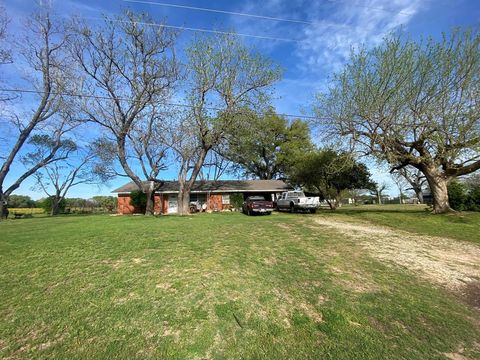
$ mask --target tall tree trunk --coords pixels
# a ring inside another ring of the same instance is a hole
[[[147,199],[145,211],[145,215],[149,216],[154,215],[154,209],[155,205],[154,192],[149,189],[145,191],[146,197]]]
[[[416,197],[417,197],[420,204],[423,204],[424,203],[423,198],[423,193],[421,188],[414,188],[414,193],[415,191]]]
[[[3,219],[6,214],[7,204],[8,197],[0,190],[0,219]]]
[[[326,200],[331,210],[336,210],[337,207],[337,203],[335,199],[331,200],[327,199]]]
[[[189,206],[190,192],[184,190],[180,193],[179,191],[178,202],[178,213],[181,215],[185,215],[189,214],[190,210]]]
[[[196,161],[189,178],[187,181],[188,165],[188,159],[184,159],[184,163],[183,163],[179,172],[179,182],[178,207],[178,214],[183,215],[189,214],[190,210],[189,206],[190,192],[194,185],[198,175],[200,171],[204,164],[205,159],[211,147],[209,145],[202,148],[199,157]]]
[[[154,215],[155,201],[155,190],[154,181],[149,181],[147,186],[145,186],[144,191],[146,195],[147,200],[144,214],[148,216]]]
[[[185,204],[185,198],[188,203],[189,199],[189,189],[187,189],[188,185],[187,178],[187,167],[188,162],[183,163],[179,172],[179,191],[177,201],[177,209],[179,215],[184,215],[188,214],[189,210],[188,204]]]
[[[59,200],[56,196],[52,198],[51,205],[51,209],[50,214],[51,216],[58,215]]]
[[[60,191],[57,190],[55,195],[52,199],[51,210],[51,216],[57,215],[59,214],[59,210],[60,202],[61,202],[63,198]]]
[[[57,208],[56,199],[52,199],[51,209],[50,212],[50,216],[52,216],[57,215]]]
[[[438,214],[453,211],[449,204],[448,191],[447,187],[449,182],[449,178],[442,174],[435,168],[428,167],[422,170],[427,180],[433,199],[433,213]]]

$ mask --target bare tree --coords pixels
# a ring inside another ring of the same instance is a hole
[[[407,166],[398,170],[398,174],[400,174],[408,183],[410,187],[405,190],[413,190],[419,202],[419,203],[423,203],[423,191],[427,182],[426,178],[419,169],[417,169]]]
[[[229,35],[197,38],[187,51],[188,57],[187,69],[188,83],[188,100],[191,107],[178,126],[186,136],[174,148],[180,161],[178,177],[179,183],[179,214],[186,214],[189,210],[189,202],[190,192],[201,170],[210,151],[224,140],[227,130],[246,118],[240,115],[245,108],[257,108],[267,102],[269,87],[280,78],[280,70],[269,60],[240,43],[237,37]]]
[[[63,158],[65,154],[56,154],[64,147],[63,136],[79,124],[77,120],[68,113],[74,110],[69,102],[62,94],[68,91],[68,86],[72,83],[71,78],[72,67],[65,50],[70,37],[69,32],[64,24],[53,22],[48,11],[41,9],[27,22],[25,38],[17,44],[19,54],[23,57],[23,64],[27,70],[28,75],[26,79],[33,87],[37,95],[33,97],[16,97],[5,118],[11,118],[10,125],[17,134],[13,137],[2,157],[4,161],[0,169],[0,207],[4,206],[10,194],[16,190],[21,184],[26,179],[44,166]],[[43,136],[47,136],[50,142],[48,150],[35,157],[35,161],[29,162],[27,168],[5,188],[5,182],[13,164],[21,155],[25,144],[34,142]],[[32,110],[19,111],[15,109],[28,109],[33,106]]]
[[[479,101],[480,67],[480,32],[468,30],[464,32],[453,31],[451,35],[438,42],[432,39],[419,44],[399,36],[393,36],[387,39],[383,45],[370,51],[362,50],[352,56],[351,61],[335,78],[330,92],[324,97],[319,97],[318,115],[328,118],[325,122],[333,129],[335,134],[349,137],[365,152],[389,163],[393,172],[409,165],[421,171],[427,179],[434,201],[434,214],[450,211],[447,188],[448,183],[456,177],[465,175],[480,169],[480,120]]]
[[[56,161],[45,166],[34,174],[36,181],[34,188],[42,190],[51,200],[51,215],[57,215],[59,210],[59,205],[66,196],[68,192],[71,188],[81,184],[97,184],[104,179],[95,171],[95,153],[92,148],[86,149],[79,148],[75,142],[69,139],[63,140],[63,159]]]
[[[396,171],[391,174],[392,175],[392,179],[396,186],[399,192],[399,203],[402,204],[404,203],[404,193],[408,190],[407,188],[408,184],[405,178],[400,172]]]
[[[207,156],[206,160],[202,169],[199,175],[200,180],[205,180],[218,181],[222,176],[228,172],[232,165],[231,161],[230,161],[220,154],[217,148],[213,148]]]
[[[5,8],[0,6],[0,65],[10,63],[12,62],[12,56],[11,51],[7,45],[7,28],[9,23],[9,19],[5,10]]]
[[[10,40],[8,36],[8,25],[10,20],[4,7],[0,6],[0,65],[4,65],[12,63],[12,50],[9,44]],[[10,100],[14,99],[15,95],[8,92],[2,91],[0,94],[0,102],[4,105]],[[0,84],[4,85],[4,80],[2,75],[0,78]],[[2,105],[1,111],[3,114],[4,108]],[[0,138],[1,142],[5,140],[4,138]]]
[[[174,83],[178,78],[178,68],[173,47],[176,35],[160,25],[152,26],[153,21],[143,14],[137,15],[127,11],[123,16],[105,19],[104,24],[101,28],[91,29],[84,24],[77,24],[76,41],[72,48],[72,54],[83,70],[86,77],[83,91],[90,95],[83,103],[83,111],[90,121],[100,125],[105,132],[107,141],[101,149],[115,152],[110,164],[118,163],[123,171],[119,174],[128,176],[147,196],[146,214],[153,214],[155,189],[162,183],[157,177],[162,167],[164,151],[159,147],[158,136],[163,117],[158,105],[164,102],[170,96]],[[136,170],[137,166],[141,168],[141,175]],[[103,155],[108,159],[108,154]]]
[[[374,182],[371,184],[371,188],[369,190],[371,194],[377,198],[377,203],[381,205],[382,203],[383,205],[383,200],[384,192],[388,189],[388,185],[384,182],[381,184]]]

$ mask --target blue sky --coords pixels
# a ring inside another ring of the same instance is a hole
[[[401,27],[414,39],[429,36],[440,37],[443,32],[450,32],[453,27],[479,26],[480,20],[480,0],[330,0],[308,1],[296,0],[228,1],[158,0],[133,1],[113,0],[96,1],[86,0],[51,0],[50,2],[57,13],[63,16],[78,15],[95,24],[101,15],[119,13],[125,8],[148,12],[157,21],[165,20],[169,25],[210,30],[235,31],[240,34],[251,35],[264,38],[243,36],[244,41],[271,58],[284,69],[284,77],[275,87],[274,105],[279,113],[310,115],[315,93],[325,88],[332,74],[340,69],[347,59],[350,49],[363,45],[370,47],[380,44],[385,35]],[[33,10],[35,1],[2,1],[12,19],[10,31],[15,33],[18,23]],[[72,189],[70,197],[89,197],[100,194],[108,194],[111,190],[125,182],[125,179],[119,179],[100,187],[92,186],[82,186]],[[213,9],[278,19],[270,19],[188,9],[163,5],[154,5],[155,2],[160,3]],[[374,180],[391,182],[390,191],[392,195],[398,193],[384,168],[374,167]],[[28,180],[22,185],[16,194],[27,194],[35,198],[43,197],[41,193],[31,190],[32,181]],[[180,32],[177,49],[181,52],[183,46],[190,41],[193,31],[185,30]],[[174,178],[176,173],[173,168],[163,174],[165,178]],[[23,169],[16,163],[11,175],[17,174]]]

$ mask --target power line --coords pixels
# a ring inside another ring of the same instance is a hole
[[[58,95],[71,97],[86,98],[90,98],[104,100],[115,100],[107,96],[105,96],[82,94],[71,93],[51,92],[52,95]],[[0,92],[14,92],[25,93],[44,94],[45,91],[14,88],[0,88]],[[281,113],[276,114],[285,117],[294,118],[298,118],[310,120],[326,120],[318,117],[304,115]],[[177,107],[189,108],[193,108],[195,106],[186,104],[170,102],[161,102],[162,105]],[[218,111],[222,111],[225,109],[214,107],[205,107],[205,109],[210,110]],[[135,100],[127,98],[121,98],[119,96],[116,100],[123,101],[135,102]]]
[[[208,8],[174,4],[159,2],[143,0],[121,0],[125,2],[144,4],[185,9],[199,11],[219,13],[233,15],[249,17],[269,20],[304,24],[313,26],[314,22],[303,20],[290,19],[268,16],[246,13],[229,11],[217,9]],[[408,15],[412,15],[416,13],[414,12],[396,11],[378,7],[355,3],[353,5],[351,2],[343,0],[337,0],[337,3],[341,3],[346,4],[349,6],[364,8],[369,9],[375,11],[379,11],[397,14]]]
[[[249,17],[269,20],[295,23],[308,24],[312,24],[312,22],[301,20],[290,19],[259,15],[249,13],[235,12],[223,10],[209,8],[181,5],[141,0],[122,0],[125,2],[145,4],[169,7],[179,8],[199,11],[219,13],[233,15]]]
[[[219,34],[238,36],[255,38],[259,39],[279,41],[292,42],[300,42],[300,40],[284,38],[255,35],[233,32],[217,30],[206,29],[172,25],[155,23],[149,22],[145,22],[133,21],[133,23],[142,25],[162,27],[165,28],[170,28],[179,30],[183,30],[199,32]],[[83,17],[86,19],[101,21],[105,19],[98,17]],[[110,20],[117,22],[126,22],[128,21],[116,20]]]

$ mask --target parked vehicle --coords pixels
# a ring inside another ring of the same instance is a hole
[[[282,211],[288,211],[292,212],[299,211],[308,211],[314,214],[320,205],[319,197],[306,197],[303,191],[289,191],[287,192],[283,192],[281,196],[277,201],[277,210]]]
[[[265,200],[264,196],[250,196],[244,201],[242,209],[244,214],[252,215],[257,214],[265,214],[270,215],[274,209],[273,202]]]
[[[203,203],[202,203],[199,201],[192,201],[194,202],[190,202],[189,206],[190,210],[190,213],[202,212],[206,211],[207,207],[207,204]]]

